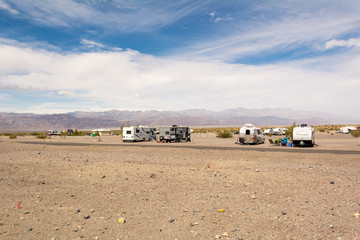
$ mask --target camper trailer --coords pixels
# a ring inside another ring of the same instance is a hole
[[[243,144],[260,144],[265,142],[265,138],[263,133],[262,133],[261,129],[252,124],[245,124],[244,126],[240,128],[238,142],[236,143]]]
[[[354,126],[344,126],[346,127],[341,127],[340,129],[340,133],[348,134],[349,133],[352,131],[356,131],[358,129]]]
[[[130,127],[124,127],[123,130],[123,142],[134,142],[145,141],[156,140],[156,128],[153,128],[140,126],[138,127],[132,126]]]
[[[295,146],[301,146],[299,147],[308,146],[313,147],[315,143],[314,132],[314,127],[310,126],[307,126],[307,124],[303,124],[300,126],[294,127],[293,130],[293,134],[292,139],[294,147]]]
[[[190,134],[191,131],[189,127],[179,127],[176,125],[174,125],[170,127],[160,127],[159,130],[159,141],[166,142],[176,142],[187,141],[191,141]]]

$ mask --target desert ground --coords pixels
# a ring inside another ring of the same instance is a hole
[[[360,152],[359,139],[347,135],[316,132],[316,148],[295,148],[271,146],[266,138],[266,144],[243,146],[233,144],[236,138],[220,139],[211,134],[194,134],[193,142],[183,143],[122,143],[120,136],[101,136],[101,141],[96,137],[55,137],[45,140],[32,137],[22,137],[12,140],[5,136],[0,137],[0,239],[192,239],[360,239]]]

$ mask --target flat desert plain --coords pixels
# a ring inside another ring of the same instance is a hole
[[[356,239],[360,239],[360,146],[357,138],[341,134],[316,133],[316,148],[271,147],[268,142],[258,146],[242,146],[234,144],[235,139],[219,139],[210,134],[195,134],[193,143],[122,143],[120,136],[102,136],[100,141],[95,137],[56,137],[46,140],[23,136],[11,141],[8,137],[0,137],[0,239],[177,239]]]

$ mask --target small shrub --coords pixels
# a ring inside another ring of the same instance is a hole
[[[8,136],[10,137],[8,138],[12,139],[16,139],[17,138],[17,134],[12,134]]]
[[[229,138],[233,137],[232,133],[227,130],[226,130],[219,132],[218,135],[219,138]]]
[[[41,133],[37,132],[31,132],[30,135],[33,136],[37,136]]]
[[[360,137],[360,131],[358,130],[356,131],[351,131],[351,135],[354,137]]]
[[[46,136],[43,132],[42,134],[38,134],[36,137],[40,139],[46,139]]]

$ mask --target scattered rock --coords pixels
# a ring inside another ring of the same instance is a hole
[[[100,178],[106,178],[106,176],[104,175]]]
[[[335,184],[335,181],[331,180],[330,183],[331,184]]]
[[[90,219],[90,215],[86,215],[85,214],[84,219]]]
[[[224,232],[222,235],[222,236],[227,238],[229,236],[227,232]]]
[[[256,196],[255,195],[251,195],[251,199],[256,199]]]
[[[151,174],[150,177],[151,178],[155,178],[157,176],[155,174]]]
[[[282,215],[286,215],[287,213],[284,211],[281,212]]]
[[[29,228],[28,231],[32,231],[33,229],[34,228]]]
[[[74,232],[78,232],[78,228],[74,228],[73,231]]]
[[[76,213],[80,213],[80,209],[76,209]]]
[[[175,220],[172,218],[171,217],[168,221],[171,223],[173,223]]]

